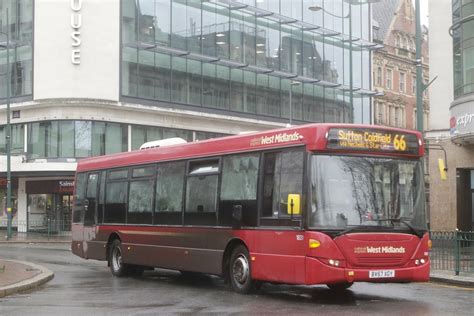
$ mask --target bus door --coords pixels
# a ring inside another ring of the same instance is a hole
[[[85,258],[94,257],[96,256],[91,256],[91,253],[95,251],[93,241],[95,240],[97,217],[97,206],[98,202],[97,198],[98,194],[99,174],[97,173],[89,173],[87,179],[87,187],[85,197],[83,204],[84,209],[83,248]]]
[[[304,282],[305,270],[305,248],[304,233],[301,229],[303,199],[304,150],[295,148],[282,151],[265,153],[263,159],[263,177],[261,193],[261,209],[259,226],[263,229],[258,231],[256,255],[256,259],[253,264],[255,277],[265,280],[290,283],[299,282]]]

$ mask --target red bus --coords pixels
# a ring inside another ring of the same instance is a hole
[[[429,251],[431,244],[426,227],[424,184],[422,161],[424,150],[421,133],[386,127],[340,124],[312,124],[301,126],[148,149],[80,160],[77,167],[72,232],[72,252],[80,257],[107,261],[114,276],[140,275],[144,269],[163,268],[223,276],[237,292],[246,293],[263,282],[312,285],[325,284],[334,289],[344,289],[356,282],[421,282],[429,280]]]

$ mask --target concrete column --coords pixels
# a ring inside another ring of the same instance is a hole
[[[18,232],[27,232],[27,208],[28,202],[27,204],[26,183],[26,179],[22,178],[19,178],[18,189],[18,211],[17,215],[18,227]]]

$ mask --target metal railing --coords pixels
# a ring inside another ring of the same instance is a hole
[[[39,236],[45,236],[49,237],[60,236],[69,236],[71,233],[71,220],[63,220],[47,218],[42,219],[25,221],[13,220],[12,225],[12,229],[20,233],[24,232],[27,233],[32,233]],[[0,231],[7,228],[7,219],[0,219]]]
[[[430,256],[431,260],[431,270],[440,270],[453,271],[457,276],[461,272],[474,273],[474,232],[469,232],[459,231],[434,231],[430,232],[430,238],[432,241],[432,248]]]

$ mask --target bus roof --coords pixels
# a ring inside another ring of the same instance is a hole
[[[190,158],[208,157],[217,155],[247,152],[275,148],[305,145],[307,150],[314,151],[353,153],[402,157],[410,157],[414,158],[423,156],[422,136],[420,132],[382,126],[368,125],[317,123],[264,131],[223,137],[183,144],[172,145],[129,152],[95,157],[79,160],[77,168],[78,172],[122,167]],[[404,141],[405,137],[412,140],[408,146],[412,146],[410,151],[395,151],[392,145],[394,141]],[[360,147],[366,142],[364,134],[371,138],[370,148],[374,148],[373,145],[380,145],[379,151]],[[343,138],[333,140],[330,135]],[[415,140],[417,144],[416,148],[413,148]],[[335,146],[329,146],[329,141],[333,145]]]

